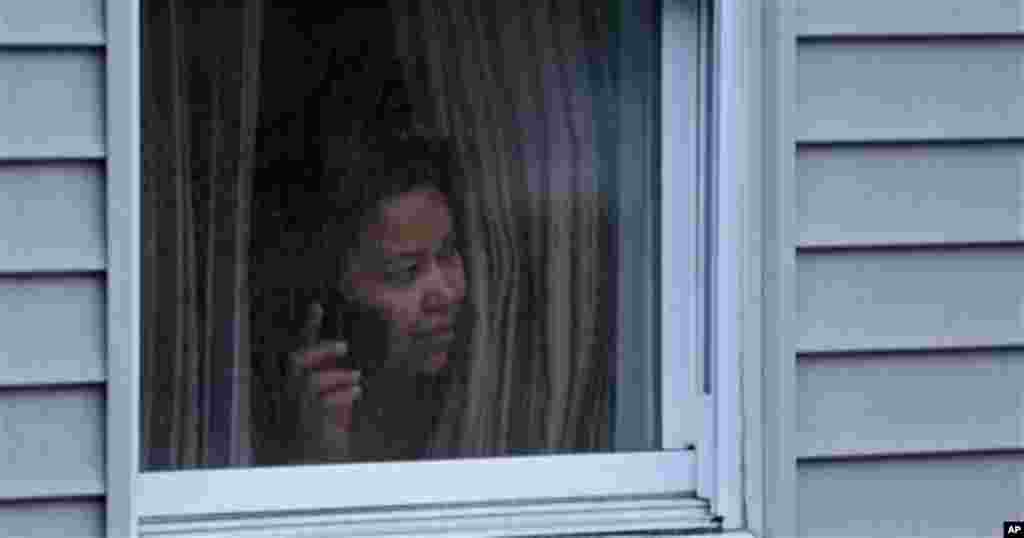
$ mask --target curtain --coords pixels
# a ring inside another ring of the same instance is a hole
[[[469,252],[470,288],[481,319],[472,344],[472,369],[461,428],[454,442],[462,456],[600,450],[609,450],[609,415],[614,329],[611,316],[615,294],[609,216],[611,153],[615,122],[609,106],[613,90],[607,60],[613,22],[599,3],[580,0],[528,0],[521,2],[477,2],[470,0],[392,0],[399,51],[413,95],[423,96],[416,109],[431,111],[433,122],[442,133],[456,140],[467,171],[465,211],[469,238],[475,245]]]
[[[244,465],[250,462],[248,249],[255,133],[259,106],[263,0],[247,0],[241,10],[235,1],[158,0],[143,2],[143,239],[143,375],[142,460],[145,470]]]

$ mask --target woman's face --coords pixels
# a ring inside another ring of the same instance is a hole
[[[378,216],[363,232],[359,248],[350,267],[348,287],[353,298],[376,312],[387,323],[391,349],[412,361],[414,371],[433,374],[444,368],[455,336],[454,328],[458,312],[465,300],[466,283],[462,257],[457,249],[452,217],[445,196],[433,187],[423,187],[386,200]]]

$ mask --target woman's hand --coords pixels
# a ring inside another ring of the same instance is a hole
[[[355,403],[362,395],[359,371],[337,367],[339,360],[347,355],[347,343],[343,341],[320,341],[319,337],[324,315],[323,308],[317,303],[312,303],[304,330],[304,347],[290,356],[292,364],[308,382],[304,385],[322,404],[327,413],[327,422],[339,430],[348,432],[352,423],[352,410]]]

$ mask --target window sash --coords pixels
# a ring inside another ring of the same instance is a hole
[[[706,301],[707,267],[702,261],[708,250],[705,229],[708,225],[705,198],[707,181],[706,158],[707,122],[703,109],[704,96],[698,81],[706,80],[705,67],[701,65],[702,30],[700,0],[667,0],[662,7],[662,43],[661,96],[672,96],[661,101],[661,170],[660,277],[662,374],[661,378],[662,448],[668,450],[699,446],[708,433],[710,425],[710,408],[702,389],[706,347],[707,305]]]

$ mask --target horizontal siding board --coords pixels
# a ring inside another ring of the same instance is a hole
[[[59,271],[97,271],[105,268],[105,190],[102,161],[86,162],[0,163],[0,243],[0,272]]]
[[[861,355],[801,359],[798,364],[798,429],[800,457],[814,457],[1024,448],[1024,390],[1024,347],[1017,351],[865,356]]]
[[[1024,455],[958,456],[960,457],[827,462],[803,462],[798,465],[799,535],[818,538],[849,537],[952,538],[1002,536],[1002,521],[1024,518]]]
[[[54,44],[85,45],[102,44],[104,39],[104,25],[103,0],[31,0],[33,1],[5,2],[0,6],[0,45],[43,44]]]
[[[798,352],[905,350],[987,347],[1024,344],[1024,247],[988,248],[864,251],[802,253],[797,256]]]
[[[1024,4],[1018,0],[972,0],[968,2],[960,0],[871,0],[798,0],[795,12],[796,34],[808,36],[884,34],[966,34],[1011,33],[1023,30],[1021,22],[1024,15]]]
[[[29,159],[100,158],[104,156],[104,68],[102,51],[91,49],[0,49],[0,119],[0,159]]]
[[[103,501],[98,499],[55,500],[6,503],[0,501],[0,532],[4,538],[101,538],[107,535],[104,528],[105,522]]]
[[[824,245],[1012,241],[1024,236],[1024,144],[928,144],[801,146],[796,154],[799,236],[801,246]]]
[[[13,386],[97,382],[105,379],[104,347],[105,293],[105,279],[100,275],[46,277],[42,276],[0,277],[0,327],[4,327],[4,336],[0,341],[0,386]]]
[[[935,139],[1024,138],[1024,85],[1024,38],[1017,39],[979,40],[935,39],[915,41],[826,41],[802,43],[798,46],[797,106],[798,116],[794,128],[798,141],[930,140]]]
[[[4,455],[0,463],[0,500],[101,495],[104,491],[104,385],[98,384],[57,389],[0,390],[0,454]]]

